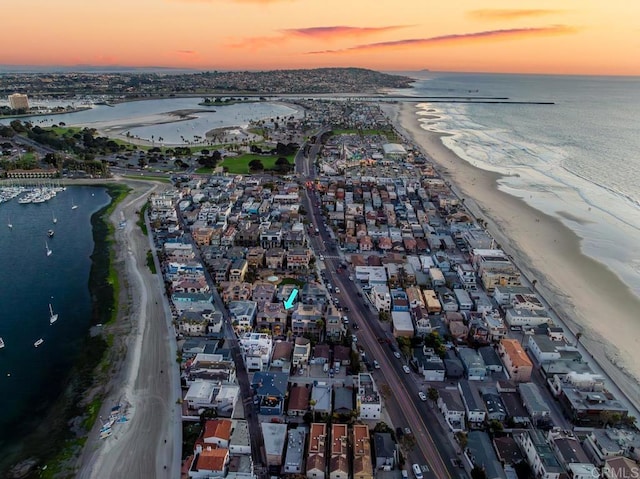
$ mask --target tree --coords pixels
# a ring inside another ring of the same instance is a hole
[[[427,397],[435,403],[438,399],[439,397],[439,393],[437,389],[433,387],[429,387],[427,391]]]
[[[481,466],[477,465],[471,470],[471,478],[474,479],[487,479],[487,475],[485,470]]]
[[[264,166],[262,162],[257,159],[253,159],[255,160],[250,161],[248,165],[250,171],[262,171],[264,170]]]

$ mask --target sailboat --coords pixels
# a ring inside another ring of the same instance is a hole
[[[42,338],[38,339],[38,340],[34,342],[34,347],[39,347],[42,343],[43,345],[44,340]]]
[[[57,223],[57,219],[55,215],[55,212],[52,212],[52,220],[55,225]]]
[[[72,205],[71,209],[74,210],[78,208],[78,204],[77,206],[72,198]]]
[[[13,228],[13,225],[9,216],[8,221],[8,228],[11,229]]]
[[[58,314],[56,313],[55,315],[52,309],[52,305],[50,304],[49,303],[50,315],[50,324],[52,324],[56,322],[58,318]]]
[[[48,243],[46,242],[45,241],[46,251],[46,255],[49,256],[52,254],[52,250],[48,247]]]

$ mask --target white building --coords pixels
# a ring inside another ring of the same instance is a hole
[[[260,371],[264,371],[268,369],[270,358],[272,354],[273,346],[272,338],[269,334],[261,333],[247,333],[240,337],[239,342],[243,359],[247,370]]]
[[[381,399],[372,376],[367,373],[362,373],[358,375],[358,379],[357,408],[359,412],[358,419],[373,419],[375,420],[380,419],[381,409]]]

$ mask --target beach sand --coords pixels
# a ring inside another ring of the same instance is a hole
[[[601,264],[583,255],[580,250],[580,238],[555,218],[543,214],[520,199],[498,190],[501,175],[476,168],[460,158],[442,144],[441,134],[425,130],[420,127],[415,104],[411,103],[384,104],[383,109],[402,134],[419,146],[433,161],[439,171],[460,197],[465,198],[465,204],[474,215],[487,221],[488,229],[498,244],[515,262],[529,281],[536,280],[536,290],[558,315],[570,343],[576,344],[575,333],[581,333],[579,349],[595,371],[609,376],[608,389],[625,401],[632,414],[637,418],[640,399],[640,361],[636,360],[640,346],[640,323],[637,319],[640,302],[616,276]]]

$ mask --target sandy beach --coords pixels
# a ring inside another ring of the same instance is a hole
[[[635,360],[640,343],[640,322],[636,319],[640,303],[627,287],[611,272],[601,264],[583,255],[580,250],[580,238],[556,219],[541,213],[521,200],[498,189],[500,175],[476,168],[461,159],[442,144],[440,134],[424,130],[420,127],[415,104],[411,103],[383,104],[383,109],[401,132],[421,148],[434,162],[438,170],[451,184],[455,192],[465,199],[465,204],[474,215],[487,221],[489,231],[503,250],[509,254],[529,281],[536,280],[536,291],[546,300],[565,328],[569,341],[576,345],[575,333],[581,333],[579,349],[595,371],[609,376],[608,387],[612,392],[624,394],[631,414],[637,417],[640,397],[640,362]]]

